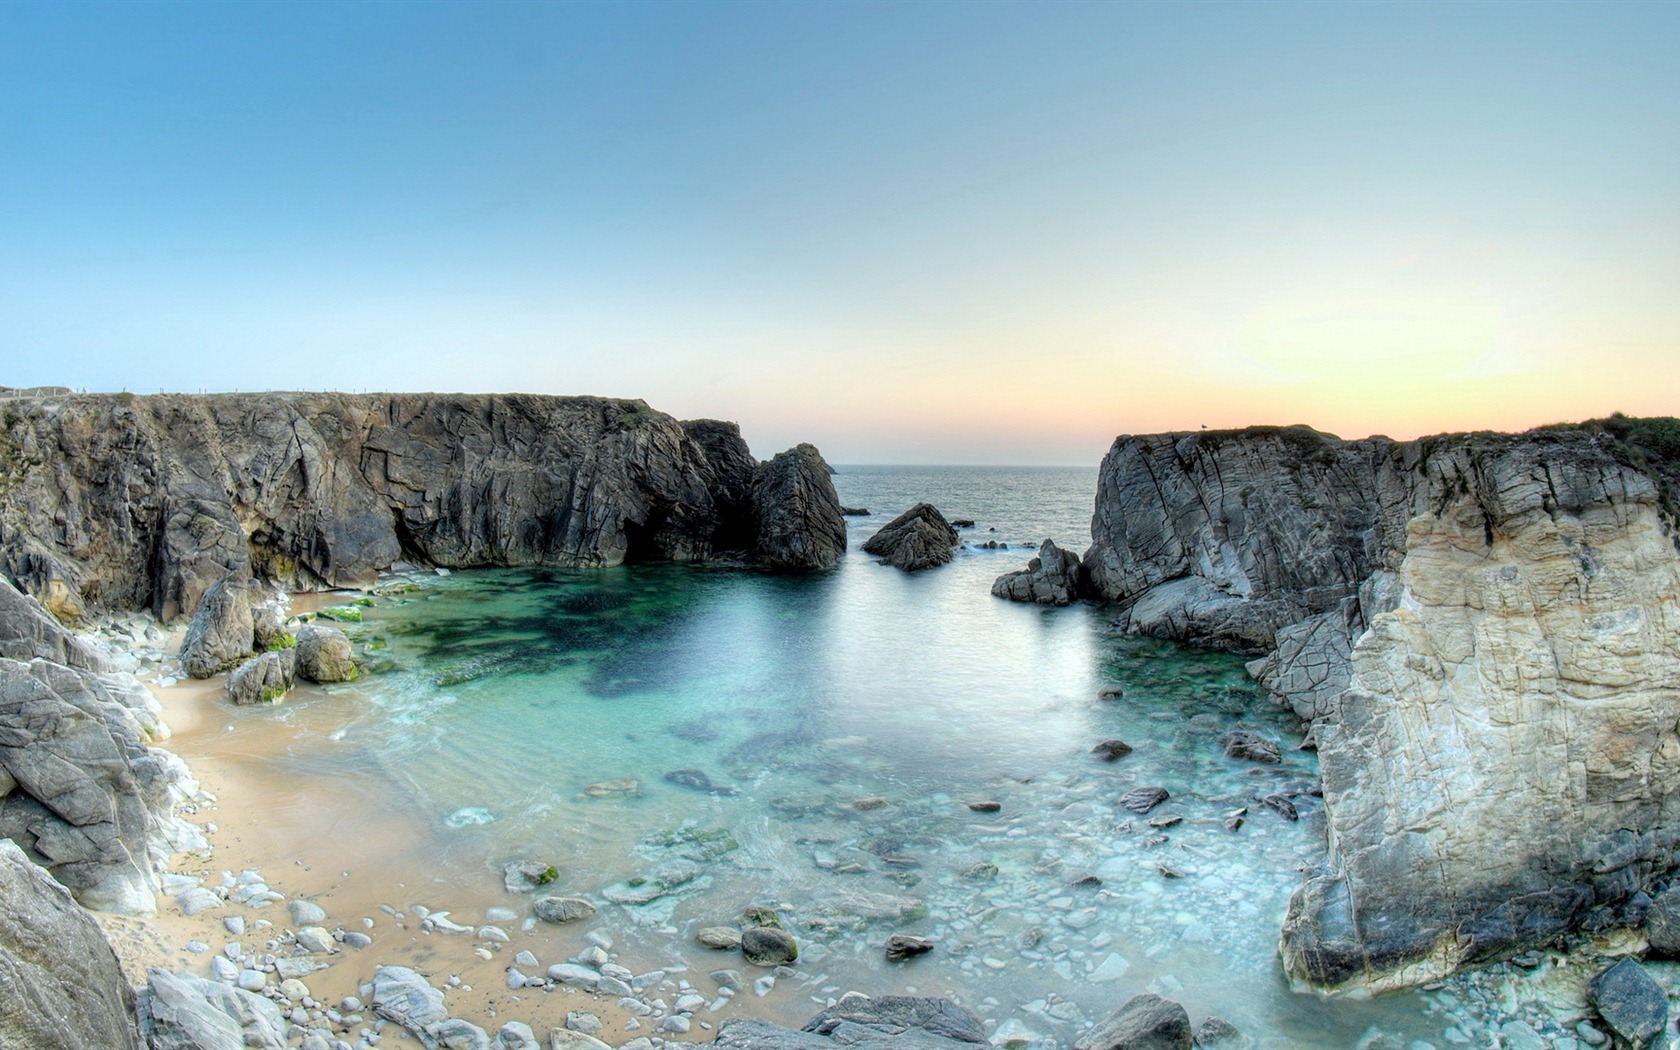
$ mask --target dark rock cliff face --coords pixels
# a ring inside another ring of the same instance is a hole
[[[341,394],[275,393],[201,396],[67,395],[0,399],[0,568],[62,619],[75,619],[86,604],[149,608],[167,620],[193,613],[207,588],[232,572],[300,590],[363,584],[399,558],[446,567],[546,565],[603,566],[627,561],[742,556],[780,567],[825,568],[844,550],[842,522],[825,468],[779,487],[765,485],[734,424],[700,420],[686,426],[638,401],[521,395]]]
[[[1091,547],[1082,560],[1081,596],[1116,603],[1122,624],[1134,631],[1264,655],[1249,668],[1276,697],[1313,725],[1319,751],[1328,829],[1327,856],[1293,898],[1280,949],[1292,980],[1320,987],[1380,990],[1428,981],[1460,965],[1543,941],[1566,929],[1639,925],[1645,903],[1673,881],[1680,825],[1680,564],[1674,528],[1680,465],[1680,422],[1615,419],[1518,435],[1460,434],[1399,443],[1381,437],[1350,443],[1299,426],[1120,438],[1102,464]]]

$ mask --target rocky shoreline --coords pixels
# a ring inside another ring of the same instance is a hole
[[[1290,979],[1315,988],[1377,991],[1426,983],[1467,964],[1507,956],[1572,931],[1643,930],[1674,877],[1679,782],[1680,558],[1676,553],[1676,482],[1680,475],[1680,421],[1615,418],[1512,435],[1461,433],[1401,443],[1378,437],[1352,443],[1299,426],[1119,437],[1102,466],[1090,547],[1079,561],[1048,547],[1028,570],[999,578],[994,594],[1053,604],[1076,596],[1115,604],[1125,630],[1257,654],[1251,673],[1307,723],[1318,750],[1329,826],[1327,862],[1309,874],[1284,925],[1281,948]]]
[[[0,826],[8,899],[31,901],[0,939],[0,973],[23,974],[25,1013],[0,1014],[0,1031],[21,1046],[291,1046],[353,1050],[399,1044],[528,1050],[537,1035],[483,1001],[457,1011],[475,983],[429,946],[420,966],[336,967],[392,929],[461,947],[465,966],[495,965],[509,996],[587,995],[546,1043],[595,1048],[608,1015],[636,1049],[717,1033],[719,1043],[766,1050],[887,1039],[931,1049],[1003,1039],[945,1000],[838,997],[801,1034],[756,1020],[713,1025],[737,994],[794,973],[798,947],[763,915],[742,917],[735,949],[769,972],[750,982],[726,965],[706,977],[619,965],[608,933],[568,959],[514,958],[512,923],[565,922],[575,904],[459,915],[413,892],[357,915],[331,916],[254,867],[209,871],[209,839],[191,819],[216,805],[179,758],[157,746],[168,734],[156,698],[128,672],[149,667],[160,685],[237,669],[225,688],[234,698],[274,701],[296,680],[343,683],[358,673],[342,633],[273,613],[269,588],[371,585],[403,556],[430,572],[475,565],[603,565],[639,559],[720,560],[794,572],[832,565],[846,549],[842,510],[819,453],[806,445],[757,464],[731,424],[674,421],[633,401],[296,394],[246,398],[0,398],[7,467],[0,485],[0,563],[25,591],[0,580]],[[1671,812],[1680,769],[1680,561],[1674,540],[1676,463],[1660,421],[1611,421],[1533,433],[1351,443],[1295,427],[1119,439],[1103,465],[1090,550],[1079,560],[1048,542],[1028,569],[999,578],[994,594],[1052,606],[1087,597],[1115,604],[1127,629],[1255,653],[1254,676],[1307,722],[1322,765],[1329,854],[1293,898],[1281,948],[1287,973],[1302,986],[1368,992],[1426,984],[1484,1026],[1453,1027],[1467,1042],[1494,1030],[1506,1046],[1647,1045],[1668,1027],[1668,992],[1629,956],[1680,951],[1679,818]],[[202,931],[183,950],[209,967],[212,978],[154,969],[135,999],[93,923],[56,885],[92,908],[147,917],[161,892]],[[1180,1007],[1140,995],[1089,1032],[1079,1047],[1242,1045],[1242,1034],[1192,1028]],[[958,535],[930,508],[902,516],[883,554],[906,570],[948,559]],[[1508,979],[1508,987],[1567,986],[1539,1010],[1476,996]],[[80,943],[78,971],[28,946]],[[55,1026],[73,1000],[96,1036]],[[1225,739],[1252,761],[1269,740]],[[1459,966],[1492,961],[1492,969],[1441,984]],[[97,646],[60,622],[97,623]],[[194,612],[179,658],[171,655],[185,613]],[[162,879],[173,855],[193,862]]]

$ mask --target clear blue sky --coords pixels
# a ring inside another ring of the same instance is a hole
[[[737,418],[760,456],[809,438],[836,461],[1096,462],[1116,432],[1301,420],[1351,435],[1538,423],[1611,411],[1680,412],[1680,3],[960,4],[693,3],[598,4],[0,4],[0,382],[146,391],[283,388],[505,390],[638,396],[675,415]]]

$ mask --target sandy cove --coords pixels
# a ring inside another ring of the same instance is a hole
[[[523,1021],[541,1038],[567,1023],[568,1011],[588,1012],[602,1023],[596,1037],[614,1046],[654,1034],[667,1010],[639,1018],[612,998],[556,983],[550,988],[509,989],[507,970],[518,952],[531,951],[541,965],[524,969],[532,976],[591,947],[583,926],[524,925],[528,902],[493,886],[485,871],[440,871],[424,847],[431,834],[415,812],[391,805],[384,780],[372,770],[361,776],[334,771],[330,782],[277,774],[271,760],[278,753],[330,754],[343,727],[370,714],[371,699],[354,683],[320,687],[300,680],[280,705],[240,707],[226,701],[223,675],[201,681],[183,677],[168,685],[164,667],[142,668],[137,674],[162,705],[168,738],[154,742],[185,759],[203,791],[197,804],[182,807],[181,816],[199,826],[212,848],[173,857],[168,875],[192,877],[213,890],[249,871],[287,900],[253,908],[232,901],[188,916],[166,888],[155,917],[135,918],[96,913],[132,984],[141,985],[152,966],[210,976],[212,957],[237,942],[246,957],[285,953],[275,938],[294,927],[286,902],[302,898],[326,911],[325,929],[365,934],[372,942],[360,948],[340,943],[332,955],[314,957],[329,965],[301,979],[322,1011],[358,997],[381,965],[410,966],[443,991],[449,1013],[494,1033],[507,1021]],[[659,1032],[660,1039],[709,1042],[719,1021],[739,1013],[798,1025],[814,1006],[785,996],[753,997],[745,989],[717,1013],[701,1008],[689,1033]],[[352,1046],[366,1028],[385,1046],[419,1046],[406,1031],[363,1010],[358,1020],[330,1026]],[[416,905],[468,927],[493,924],[507,933],[507,944],[425,928]],[[716,1003],[718,988],[699,967],[648,993],[649,1001],[694,992]],[[344,599],[344,594],[295,595],[291,614],[309,613]],[[716,954],[716,966],[741,970],[748,982],[762,974],[735,955]],[[158,646],[170,655],[178,651],[185,626],[178,626]],[[494,923],[485,912],[497,907],[516,911],[517,918]],[[246,925],[238,936],[223,922],[237,917]],[[264,993],[278,994],[279,974],[272,974]],[[302,1008],[281,998],[282,1012]]]

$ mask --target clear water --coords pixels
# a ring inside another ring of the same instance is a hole
[[[367,683],[376,713],[344,730],[426,822],[433,861],[498,886],[503,862],[533,858],[557,864],[555,891],[592,898],[627,965],[687,964],[695,978],[730,961],[693,945],[697,928],[729,923],[750,903],[777,905],[802,944],[797,976],[733,1008],[796,1023],[848,990],[951,995],[1008,1033],[1063,1046],[1131,995],[1148,989],[1184,1002],[1194,1021],[1216,1011],[1269,1046],[1350,1047],[1373,1029],[1406,1039],[1441,1039],[1419,996],[1329,1002],[1287,991],[1275,955],[1278,928],[1299,867],[1323,850],[1318,800],[1300,796],[1298,823],[1257,804],[1260,795],[1309,789],[1317,774],[1291,719],[1274,710],[1234,657],[1112,635],[1101,608],[1030,608],[990,597],[992,578],[1022,565],[1044,536],[1081,550],[1088,542],[1094,470],[849,467],[834,477],[843,502],[874,513],[849,520],[852,550],[838,571],[798,579],[717,567],[655,566],[592,571],[492,571],[426,579],[420,592],[381,600],[351,633],[381,642],[393,668]],[[856,548],[887,519],[921,499],[976,522],[952,565],[913,575],[882,566]],[[1283,743],[1283,764],[1260,766],[1224,758],[1220,737],[1239,722]],[[906,963],[887,963],[881,947],[893,931],[934,937],[934,952]],[[1145,818],[1119,807],[1120,796],[1139,785],[1163,785],[1172,797]],[[728,793],[706,793],[664,779],[674,769],[699,770]],[[1089,753],[1097,741],[1120,737],[1135,750],[1111,764]],[[592,798],[590,785],[634,779],[631,795]],[[607,903],[651,896],[661,881],[681,885],[644,903]],[[1223,820],[1246,806],[1246,824],[1233,834]],[[968,801],[998,801],[999,813],[972,812]],[[1119,702],[1096,698],[1109,685],[1124,688]]]

